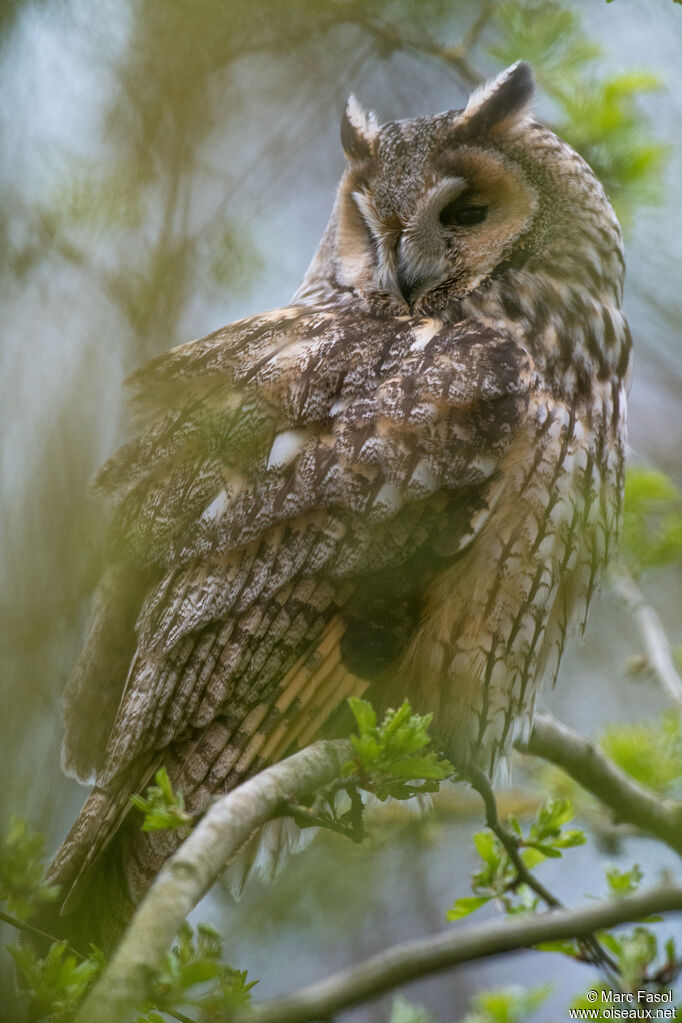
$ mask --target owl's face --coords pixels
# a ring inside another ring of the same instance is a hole
[[[596,219],[609,221],[615,247],[620,243],[617,222],[599,183],[584,162],[563,142],[526,116],[533,91],[532,76],[527,64],[516,64],[471,98],[465,110],[378,125],[372,114],[365,114],[351,97],[342,122],[342,142],[349,163],[340,186],[334,218],[334,276],[337,284],[371,298],[378,296],[397,312],[437,313],[472,293],[503,267],[524,266],[531,259],[553,261],[552,248],[559,241],[563,253],[583,245],[583,227]]]

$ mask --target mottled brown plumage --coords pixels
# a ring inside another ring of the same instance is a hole
[[[586,608],[616,529],[622,484],[625,400],[630,342],[621,307],[623,265],[619,227],[603,190],[581,157],[526,114],[533,81],[522,63],[473,96],[465,110],[379,126],[350,101],[341,136],[349,161],[328,228],[293,305],[241,321],[157,359],[132,377],[144,429],[101,469],[97,486],[116,501],[109,560],[86,646],[67,691],[64,766],[81,778],[95,778],[95,788],[53,865],[51,877],[65,884],[64,915],[74,912],[92,938],[110,941],[177,839],[172,835],[143,835],[128,810],[130,793],[142,790],[162,763],[194,812],[258,767],[315,738],[348,695],[365,691],[384,706],[408,695],[415,708],[435,712],[435,727],[451,756],[493,770],[530,719],[540,679],[556,676],[569,622]]]

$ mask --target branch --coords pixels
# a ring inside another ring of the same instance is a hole
[[[394,946],[356,965],[287,995],[238,1012],[232,1018],[232,1023],[306,1023],[310,1021],[331,1019],[337,1012],[373,998],[407,982],[465,962],[523,950],[538,943],[587,936],[593,932],[667,911],[682,911],[682,887],[657,886],[628,897],[589,904],[578,909],[555,910],[546,914],[527,916],[449,930],[433,936]]]
[[[660,798],[631,779],[611,761],[591,742],[551,716],[542,714],[536,716],[530,736],[525,744],[516,744],[521,751],[541,757],[561,768],[584,788],[612,810],[618,820],[630,822],[640,829],[654,834],[677,853],[682,856],[682,803],[675,800]]]
[[[667,695],[682,709],[682,679],[676,668],[667,636],[656,610],[649,604],[636,581],[626,569],[620,568],[611,574],[611,580],[615,591],[631,612],[639,629],[645,648],[647,663],[654,672]]]
[[[411,34],[404,25],[395,26],[368,12],[366,4],[360,0],[349,7],[348,20],[359,25],[369,34],[374,36],[388,53],[400,50],[411,50],[420,54],[440,60],[452,68],[468,86],[479,86],[484,80],[483,76],[470,64],[465,56],[476,43],[485,27],[494,13],[494,6],[491,2],[484,4],[473,24],[459,45],[448,47],[437,42],[422,31],[417,34]]]
[[[166,863],[139,907],[109,965],[80,1007],[74,1023],[111,1023],[111,1019],[123,1019],[128,1011],[143,1003],[163,958],[184,919],[213,884],[227,863],[259,828],[276,814],[283,804],[303,797],[336,778],[353,751],[350,742],[341,740],[318,742],[252,777],[232,792],[215,802],[179,849]]]

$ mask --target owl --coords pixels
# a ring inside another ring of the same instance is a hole
[[[626,393],[632,341],[621,308],[624,265],[619,225],[604,190],[580,155],[528,114],[534,86],[529,66],[518,62],[472,95],[465,109],[383,124],[350,98],[340,128],[347,161],[330,219],[309,270],[289,306],[242,320],[165,354],[132,375],[141,431],[101,469],[95,485],[115,501],[106,572],[97,592],[87,642],[66,692],[63,768],[95,786],[51,868],[50,879],[63,885],[62,929],[110,945],[178,839],[172,833],[143,833],[130,801],[163,765],[193,814],[264,766],[328,732],[350,695],[366,694],[381,709],[408,697],[415,710],[434,713],[435,734],[454,762],[494,772],[530,721],[540,681],[556,677],[570,621],[582,619],[616,533],[622,489]]]

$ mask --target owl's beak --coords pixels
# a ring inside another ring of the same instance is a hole
[[[418,283],[413,280],[411,273],[408,273],[405,268],[399,266],[397,269],[396,278],[398,289],[401,295],[408,306],[411,306],[412,302],[416,296],[419,289]]]
[[[439,278],[432,273],[426,274],[422,276],[416,273],[413,266],[408,267],[404,264],[398,264],[396,271],[396,279],[397,287],[406,304],[410,307],[436,284]]]

